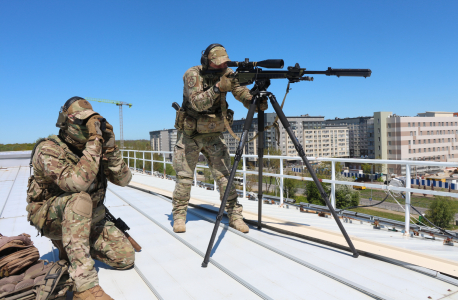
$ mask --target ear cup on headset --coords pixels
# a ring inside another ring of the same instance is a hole
[[[221,44],[216,43],[209,45],[206,49],[206,50],[202,52],[201,60],[201,64],[204,70],[208,69],[209,64],[208,59],[209,52],[214,48],[217,47],[221,47],[225,48]]]

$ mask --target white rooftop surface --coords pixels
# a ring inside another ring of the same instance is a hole
[[[96,263],[101,286],[115,299],[313,299],[371,299],[370,294],[381,299],[458,299],[458,286],[453,279],[447,282],[392,264],[362,256],[356,259],[347,252],[264,229],[260,231],[251,226],[249,234],[237,234],[230,230],[219,228],[211,260],[216,264],[210,263],[207,268],[200,267],[203,259],[197,252],[205,253],[214,224],[204,218],[216,219],[214,213],[190,207],[188,211],[187,232],[182,234],[173,234],[172,227],[171,203],[167,199],[127,187],[123,188],[110,184],[107,194],[106,204],[114,216],[122,218],[130,227],[129,234],[143,247],[141,252],[136,253],[136,268],[125,271],[114,270],[100,262]],[[53,260],[58,256],[57,249],[52,253],[52,244],[48,238],[37,236],[37,231],[26,221],[26,187],[29,174],[29,167],[9,167],[0,169],[0,232],[4,235],[30,234],[43,259]],[[143,175],[136,174],[133,180],[165,189],[173,188],[174,182]],[[296,216],[309,223],[309,215],[264,204],[265,214],[286,214],[283,218]],[[193,187],[192,197],[205,197],[206,201],[220,201],[217,193]],[[345,224],[350,234],[355,236],[360,230],[364,235],[363,225]],[[334,220],[317,218],[315,225],[332,229]],[[257,202],[240,199],[246,209],[255,211]],[[368,235],[373,232],[379,239],[388,232],[373,230],[367,226]],[[321,271],[308,268],[304,264],[319,267]],[[16,166],[24,165],[24,160],[16,160]],[[289,253],[289,258],[280,253]],[[227,224],[228,220],[224,218],[222,222]]]
[[[395,232],[386,230],[375,230],[370,223],[364,222],[361,224],[357,220],[352,223],[343,223],[349,235],[355,236],[376,242],[427,254],[442,258],[458,261],[458,246],[444,246],[442,240],[434,240],[417,237],[404,236],[401,231]],[[310,213],[301,213],[299,209],[290,205],[288,210],[285,205],[283,209],[278,205],[263,204],[262,211],[263,215],[294,222],[300,224],[313,226],[338,232],[340,231],[336,223],[333,219],[320,217],[316,214]],[[165,180],[156,177],[138,173],[134,173],[132,181],[144,184],[153,187],[172,192],[176,183],[172,180]],[[218,192],[192,186],[191,197],[214,203],[220,203]],[[258,202],[242,198],[239,198],[239,202],[243,205],[245,211],[249,211],[257,214],[258,210]]]

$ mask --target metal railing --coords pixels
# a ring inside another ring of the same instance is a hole
[[[458,193],[445,192],[432,190],[416,189],[411,187],[411,180],[406,180],[406,187],[400,187],[369,183],[345,181],[336,180],[336,163],[349,163],[382,164],[397,164],[405,166],[405,172],[406,178],[411,178],[411,170],[412,166],[423,166],[452,167],[458,168],[458,163],[448,162],[417,161],[411,160],[393,160],[371,159],[335,158],[307,157],[310,162],[331,162],[331,179],[322,179],[322,182],[331,184],[330,200],[333,207],[336,208],[336,197],[335,199],[336,184],[355,186],[363,186],[367,188],[374,188],[379,190],[405,192],[405,232],[410,232],[411,193],[442,196],[458,198]],[[163,164],[164,174],[166,169],[166,165],[173,163],[166,160],[166,155],[173,156],[173,152],[169,151],[145,151],[122,149],[122,157],[127,159],[128,166],[130,167],[130,161],[134,159],[134,167],[137,159],[143,161],[143,170],[145,167],[145,161],[151,161],[151,173],[153,173],[153,165],[155,161]],[[269,176],[279,178],[279,184],[280,204],[283,205],[284,197],[283,191],[284,179],[287,178],[305,181],[313,181],[312,177],[306,177],[284,174],[284,160],[292,160],[301,161],[301,157],[269,155],[264,155],[264,159],[279,159],[280,165],[279,170],[279,174],[273,173],[263,173],[264,176]],[[247,174],[259,175],[257,171],[247,170],[247,158],[252,158],[256,159],[258,155],[242,155],[242,169],[236,172],[241,173],[243,177],[243,197],[246,198],[246,192]],[[194,171],[194,186],[197,186],[197,168],[210,168],[205,165],[198,165]],[[162,160],[153,160],[153,153],[162,154]],[[151,159],[145,159],[145,153],[151,153]],[[137,153],[142,153],[142,158],[137,158]],[[233,157],[236,155],[232,154],[229,156]],[[127,151],[127,156],[123,155]],[[216,181],[214,186],[216,190]],[[129,153],[133,153],[132,157]]]

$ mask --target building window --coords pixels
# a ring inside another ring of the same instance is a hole
[[[427,131],[427,135],[430,135],[430,131]]]
[[[381,146],[378,146],[378,150],[380,151],[381,150]]]
[[[415,127],[415,123],[414,121],[412,127]]]
[[[409,149],[409,155],[411,153],[411,149]]]
[[[389,150],[389,154],[391,154],[391,150]],[[410,150],[409,151],[410,153]]]
[[[411,144],[411,140],[409,140],[408,142],[409,146]]]
[[[420,136],[422,136],[422,131],[420,131]]]
[[[437,151],[436,150],[435,146],[434,148],[433,146],[433,152]]]
[[[409,121],[408,123],[408,127],[411,127],[411,123]]]
[[[413,149],[413,153],[416,153],[416,149]]]
[[[433,122],[433,126],[436,126],[436,124],[437,123]]]
[[[410,136],[413,136],[413,132],[411,130],[410,132]]]
[[[379,137],[378,137],[378,138],[379,143],[381,138]]]
[[[388,145],[391,145],[391,141],[388,141]]]
[[[428,148],[428,152],[431,152],[431,148]]]
[[[417,149],[419,150],[419,153],[421,153],[421,148]]]
[[[413,142],[414,146],[416,143],[416,141],[414,139]]]
[[[389,131],[388,136],[391,137],[391,132],[390,133]]]
[[[378,119],[378,123],[380,123],[380,119],[378,117],[377,121]]]

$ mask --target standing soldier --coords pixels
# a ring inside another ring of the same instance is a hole
[[[240,86],[237,80],[226,77],[233,72],[227,65],[229,58],[224,47],[219,44],[212,44],[202,53],[201,66],[192,67],[185,72],[183,79],[184,83],[182,108],[178,110],[175,126],[178,130],[176,145],[174,149],[173,166],[177,175],[176,185],[173,194],[173,217],[174,221],[173,230],[177,232],[186,232],[186,215],[194,172],[201,151],[206,157],[213,176],[217,183],[220,191],[220,199],[222,200],[227,185],[231,167],[231,160],[222,133],[231,126],[234,112],[227,109],[226,95],[228,91],[248,109],[251,102],[252,96],[247,88]],[[246,233],[250,230],[243,220],[242,211],[242,205],[238,204],[235,186],[232,183],[225,208],[228,214],[230,226],[242,232]],[[261,103],[261,110],[267,110],[267,101]]]
[[[128,269],[134,265],[135,253],[132,246],[123,233],[110,222],[105,220],[105,207],[103,201],[106,193],[107,179],[116,185],[125,186],[130,182],[132,175],[115,145],[115,138],[112,126],[106,122],[106,130],[102,132],[101,127],[102,117],[92,110],[92,106],[82,97],[71,97],[61,109],[56,126],[60,128],[59,134],[37,142],[32,154],[31,167],[33,164],[34,174],[29,179],[27,197],[28,220],[38,229],[41,234],[51,239],[53,243],[59,250],[60,259],[66,259],[70,262],[69,273],[75,284],[74,299],[95,299],[100,300],[111,299],[99,285],[98,276],[94,266],[94,258],[103,262],[116,269]]]

